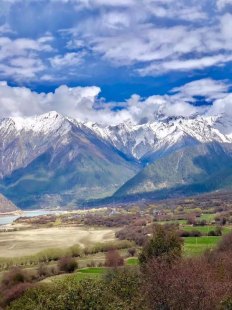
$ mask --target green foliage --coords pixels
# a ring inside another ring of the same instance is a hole
[[[181,257],[182,251],[182,245],[183,241],[172,228],[168,228],[160,225],[155,225],[154,233],[152,237],[144,247],[139,257],[139,262],[143,265],[147,263],[154,258],[163,259],[169,262],[171,262],[176,259]]]
[[[34,288],[29,289],[23,296],[9,306],[8,310],[89,310],[142,310],[144,309],[141,301],[139,287],[140,287],[139,276],[138,272],[131,269],[129,270],[124,270],[110,271],[102,280],[87,279],[79,281],[74,278],[55,282],[51,285],[40,285]]]

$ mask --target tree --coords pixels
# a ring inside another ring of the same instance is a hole
[[[154,232],[152,237],[147,243],[144,247],[139,257],[139,261],[142,266],[154,258],[161,259],[166,261],[171,262],[176,259],[181,257],[182,251],[182,247],[183,241],[171,227],[166,227],[159,225],[155,225]]]

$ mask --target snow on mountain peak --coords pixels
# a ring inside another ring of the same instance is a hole
[[[13,120],[16,130],[21,131],[21,130],[37,132],[37,133],[42,132],[44,133],[56,130],[60,127],[62,123],[65,119],[65,117],[55,111],[51,111],[49,112],[41,115],[30,117],[25,117],[27,118],[21,117],[12,117],[9,119]]]
[[[133,124],[130,120],[117,125],[105,126],[91,122],[82,122],[62,115],[53,110],[49,112],[38,116],[30,117],[13,117],[9,119],[5,119],[0,122],[0,128],[2,132],[15,131],[19,134],[22,131],[34,133],[36,136],[42,134],[45,138],[49,140],[51,136],[62,135],[66,134],[74,126],[79,127],[88,134],[89,130],[99,138],[110,144],[117,149],[129,156],[139,159],[155,153],[164,152],[164,151],[177,146],[189,145],[195,141],[195,143],[207,143],[211,142],[226,143],[232,143],[232,121],[224,116],[207,116],[197,115],[186,118],[182,117],[157,117],[152,121],[142,124]]]

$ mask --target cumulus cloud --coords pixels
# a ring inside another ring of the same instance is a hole
[[[27,116],[44,113],[52,110],[56,110],[62,114],[74,117],[80,116],[80,120],[87,116],[88,112],[94,111],[95,98],[99,94],[100,90],[98,87],[80,87],[70,88],[64,85],[59,87],[52,93],[39,93],[31,91],[29,88],[23,87],[11,87],[4,81],[0,83],[0,114],[2,117],[19,116]]]
[[[170,94],[162,95],[155,95],[144,99],[137,95],[132,95],[129,99],[124,102],[110,102],[106,103],[100,96],[100,88],[95,86],[89,87],[75,87],[71,88],[64,85],[57,88],[54,92],[48,93],[41,93],[33,92],[29,89],[24,87],[11,87],[5,82],[0,82],[0,117],[21,116],[27,116],[45,113],[52,110],[55,110],[60,113],[79,120],[87,122],[88,121],[95,122],[106,125],[117,124],[128,120],[134,123],[139,124],[149,121],[154,121],[158,115],[163,115],[163,117],[176,116],[188,117],[197,114],[217,115],[223,113],[231,113],[232,109],[232,96],[229,92],[229,85],[224,81],[217,81],[209,79],[204,79],[191,82],[180,87],[174,88]],[[212,101],[212,105],[198,106],[192,104],[196,101],[195,96],[203,96]]]

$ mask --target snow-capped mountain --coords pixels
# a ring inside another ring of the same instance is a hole
[[[75,193],[75,198],[86,199],[105,196],[111,194],[115,191],[146,165],[155,163],[157,159],[162,158],[186,147],[216,143],[220,145],[232,145],[232,121],[224,116],[197,116],[189,118],[166,118],[158,115],[153,122],[138,125],[129,121],[115,126],[103,126],[99,124],[88,122],[84,123],[53,111],[39,116],[23,118],[19,116],[0,120],[0,191],[21,206],[27,205],[41,196],[56,195],[60,196]],[[231,147],[225,151],[230,153]],[[28,201],[24,202],[26,196]]]
[[[208,143],[212,142],[227,143],[232,143],[232,121],[224,117],[201,116],[197,116],[194,118],[170,118],[158,120],[140,125],[134,125],[130,122],[121,124],[114,126],[103,127],[96,124],[87,123],[86,125],[100,137],[110,142],[115,147],[124,153],[139,160],[142,160],[153,155],[163,154],[168,151],[172,150],[195,143]]]

